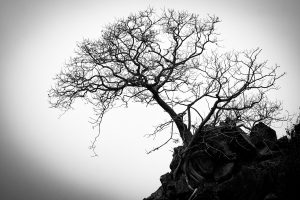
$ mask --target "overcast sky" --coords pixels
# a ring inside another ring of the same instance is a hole
[[[159,9],[167,8],[182,9],[205,16],[213,13],[223,21],[216,27],[225,48],[240,50],[261,47],[263,58],[269,59],[269,65],[280,64],[282,72],[288,73],[279,83],[282,88],[270,97],[283,101],[285,109],[291,112],[297,112],[300,105],[300,71],[299,67],[300,59],[299,40],[300,30],[300,1],[255,0],[251,1],[165,0],[112,0],[84,1],[70,0],[54,1],[30,0],[26,1],[2,0],[0,6],[0,140],[0,199],[19,200],[23,199],[38,200],[83,200],[115,200],[138,200],[148,196],[160,186],[159,177],[168,171],[172,153],[170,146],[148,155],[144,152],[164,140],[145,139],[144,135],[151,132],[155,124],[167,117],[159,108],[146,108],[142,105],[132,105],[126,109],[115,109],[104,118],[101,136],[97,144],[98,158],[91,158],[92,153],[88,148],[91,141],[97,132],[88,121],[92,114],[91,110],[87,105],[77,104],[76,108],[59,118],[61,112],[48,107],[47,92],[54,83],[52,79],[72,54],[77,42],[85,38],[98,38],[102,27],[119,17],[123,17],[149,6]]]

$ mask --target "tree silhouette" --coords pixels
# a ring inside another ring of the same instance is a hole
[[[76,99],[83,99],[90,103],[94,106],[97,116],[96,122],[101,122],[103,115],[111,109],[120,105],[126,105],[130,102],[138,102],[150,105],[158,105],[170,115],[170,120],[158,125],[153,134],[157,133],[168,127],[172,129],[170,139],[154,150],[162,146],[173,139],[173,125],[177,127],[183,145],[187,146],[200,135],[205,126],[216,126],[229,117],[237,125],[250,130],[253,125],[261,121],[269,123],[275,120],[280,120],[278,113],[281,109],[280,103],[269,101],[266,95],[271,89],[277,89],[276,81],[285,74],[277,74],[278,66],[269,67],[266,61],[259,61],[258,57],[261,51],[259,48],[241,52],[233,51],[224,53],[218,45],[217,35],[215,26],[219,21],[218,17],[212,16],[201,18],[197,15],[182,11],[167,10],[157,13],[151,8],[123,19],[119,19],[104,28],[98,40],[86,39],[79,43],[75,54],[55,78],[56,84],[49,92],[50,104],[54,107],[68,110]]]

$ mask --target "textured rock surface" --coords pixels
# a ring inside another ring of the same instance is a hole
[[[220,181],[228,179],[229,177],[232,173],[234,168],[234,164],[236,163],[232,162],[229,162],[231,163],[220,164],[215,168],[214,175],[214,180],[218,182],[220,182]]]
[[[250,134],[250,138],[252,142],[259,150],[267,147],[271,150],[275,150],[273,149],[276,148],[275,144],[277,141],[277,136],[275,130],[274,130],[261,122],[254,126]]]
[[[213,130],[209,130],[206,134],[206,139],[209,149],[201,143],[183,157],[184,147],[178,147],[174,150],[173,159],[170,165],[171,171],[161,177],[162,186],[149,197],[143,200],[251,200],[290,200],[299,199],[298,187],[300,178],[300,124],[295,126],[291,133],[291,140],[285,136],[277,140],[275,131],[266,125],[259,123],[252,131],[250,137],[237,127],[224,127]]]
[[[260,122],[254,126],[250,134],[250,137],[260,137],[260,140],[263,139],[269,140],[275,142],[276,142],[277,138],[277,136],[275,130],[274,130],[268,126],[261,122]]]

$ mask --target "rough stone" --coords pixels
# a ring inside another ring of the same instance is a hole
[[[287,136],[284,136],[280,138],[276,141],[278,142],[276,143],[279,148],[287,148],[289,144],[289,140]]]
[[[267,146],[271,149],[272,149],[276,146],[273,145],[277,142],[277,136],[275,130],[274,130],[268,126],[261,122],[259,122],[259,123],[255,125],[250,133],[250,138],[253,144],[259,149],[261,149]]]
[[[270,193],[266,195],[264,199],[265,200],[278,200],[277,194],[276,196],[274,193]]]
[[[204,176],[207,176],[212,175],[214,168],[215,164],[211,156],[210,156],[205,152],[203,150],[192,155],[191,159],[188,161],[191,162],[191,165]]]
[[[180,155],[183,149],[183,147],[181,146],[174,148],[173,157],[172,162],[171,160],[170,167],[171,171],[174,171],[177,167],[180,161]]]
[[[264,181],[264,174],[260,173],[260,171],[256,168],[249,167],[243,166],[237,174],[228,180],[224,182],[223,182],[217,186],[218,195],[220,200],[234,199],[237,200],[252,200],[261,199],[265,196],[262,190]]]
[[[176,193],[177,195],[181,195],[182,196],[190,193],[191,191],[191,190],[188,186],[184,177],[185,176],[181,176],[177,182],[175,184]]]
[[[164,195],[163,193],[164,191],[161,185],[158,190],[151,194],[148,198],[144,198],[143,200],[168,200]]]
[[[294,126],[294,130],[296,134],[300,135],[300,123]]]
[[[214,174],[214,178],[217,182],[221,182],[220,181],[228,179],[231,175],[233,171],[234,167],[234,162],[229,162],[231,163],[227,163],[217,166],[215,169]]]
[[[231,161],[236,159],[236,153],[232,151],[229,145],[229,138],[223,135],[224,134],[220,134],[212,138],[207,139],[207,144],[209,144],[211,148],[208,149],[208,152],[215,158],[219,161],[222,160],[226,162]]]
[[[257,154],[257,150],[255,146],[251,141],[248,135],[247,136],[245,132],[239,131],[238,134],[236,134],[234,138],[231,142],[230,145],[238,155],[239,155],[240,159],[250,159],[256,156]]]
[[[210,137],[216,135],[214,143],[213,141],[207,146],[212,145],[216,152],[219,151],[237,154],[236,158],[230,161],[219,157],[217,153],[209,154],[209,150],[204,148],[203,142],[194,148],[191,149],[179,173],[178,178],[174,179],[171,173],[167,173],[161,177],[162,186],[146,200],[185,200],[189,199],[198,200],[225,200],[229,199],[236,200],[277,200],[275,199],[296,200],[299,196],[298,187],[298,183],[300,179],[300,139],[299,126],[296,126],[297,130],[293,129],[290,141],[286,136],[278,140],[273,136],[268,137],[265,141],[275,142],[278,149],[278,151],[267,149],[265,145],[263,148],[253,145],[246,134],[234,127],[218,129],[217,135],[212,132],[207,136]],[[195,192],[189,188],[187,182],[194,177],[193,186]],[[264,125],[258,125],[266,127],[260,131],[270,130],[269,134],[257,132],[256,135],[271,134],[272,131]],[[227,137],[219,137],[220,134]]]

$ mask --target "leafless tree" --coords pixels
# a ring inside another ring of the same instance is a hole
[[[97,122],[101,122],[103,115],[109,110],[119,105],[126,105],[130,102],[138,102],[150,105],[158,104],[170,116],[170,120],[158,125],[154,132],[154,135],[168,127],[172,129],[170,139],[164,144],[173,139],[173,126],[177,128],[183,145],[189,145],[194,138],[201,134],[202,129],[207,125],[216,126],[229,117],[238,125],[248,129],[260,121],[270,123],[275,120],[279,120],[278,113],[281,109],[280,103],[268,100],[266,95],[269,90],[277,89],[276,82],[284,74],[278,74],[278,66],[268,66],[266,61],[259,61],[260,48],[241,52],[224,52],[219,49],[215,25],[220,22],[216,16],[208,16],[204,19],[195,14],[167,10],[157,13],[151,8],[123,19],[119,19],[104,28],[99,39],[95,40],[86,39],[79,43],[75,54],[56,77],[56,84],[49,92],[51,106],[68,110],[76,99],[84,99],[93,105],[98,115]]]

